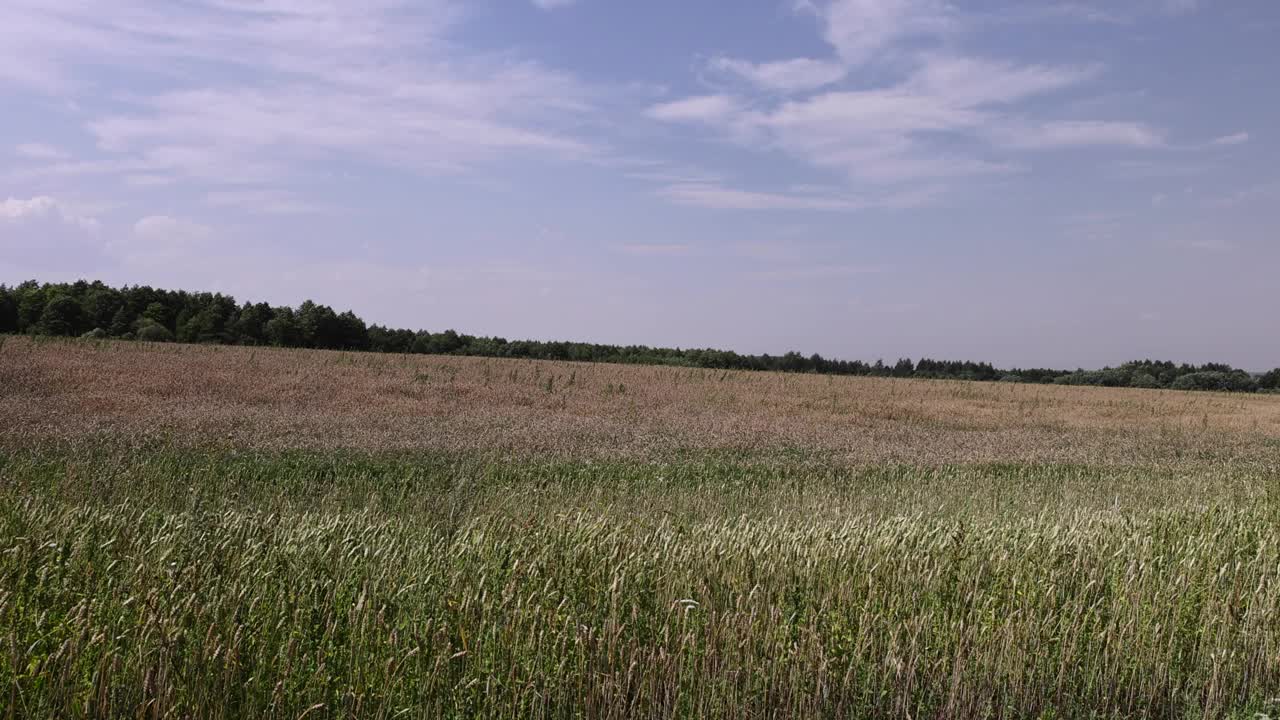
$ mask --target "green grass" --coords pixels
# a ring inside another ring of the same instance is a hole
[[[592,463],[468,454],[263,453],[99,446],[0,453],[0,702],[10,717],[940,717],[1216,717],[1273,711],[1280,688],[1280,486],[1272,469],[1015,465],[839,468],[818,455],[690,453],[667,463]]]

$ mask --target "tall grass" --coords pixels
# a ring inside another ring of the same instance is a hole
[[[1196,495],[1186,491],[1194,479],[1139,470],[1108,486],[1108,471],[1066,467],[869,468],[843,476],[783,470],[710,457],[667,466],[495,462],[475,458],[205,455],[156,451],[131,460],[11,453],[0,467],[0,676],[10,717],[1210,717],[1265,709],[1280,692],[1280,541],[1273,473],[1241,473]],[[237,493],[184,495],[205,477],[236,478]],[[418,467],[417,490],[359,496],[399,476]],[[1159,492],[1110,494],[1147,481]],[[70,490],[96,487],[97,499]]]
[[[0,718],[880,718],[1207,718],[1280,716],[1280,404],[1277,397],[713,372],[682,369],[191,346],[10,340],[0,347]]]

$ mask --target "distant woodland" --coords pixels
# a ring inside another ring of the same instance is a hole
[[[513,340],[468,335],[451,329],[435,332],[370,325],[350,311],[340,312],[309,300],[296,307],[244,302],[224,294],[156,289],[146,286],[113,287],[83,280],[74,283],[42,284],[32,280],[12,287],[0,285],[0,332],[48,336],[131,339],[154,342],[208,343],[365,351],[665,365],[716,369],[761,370],[868,376],[1245,392],[1280,392],[1280,367],[1260,376],[1220,363],[1196,365],[1144,359],[1098,370],[1059,370],[1040,368],[999,369],[987,362],[900,359],[895,362],[828,359],[816,354],[752,355],[717,349],[687,349],[556,341]]]

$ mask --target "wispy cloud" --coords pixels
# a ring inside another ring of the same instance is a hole
[[[308,214],[322,212],[323,208],[319,205],[302,200],[293,192],[271,189],[249,189],[247,190],[226,190],[210,192],[205,195],[205,202],[212,207],[234,207],[254,213],[276,215],[285,215]]]
[[[903,91],[929,99],[938,104],[962,107],[973,107],[985,105],[1003,106],[1081,84],[1097,77],[1104,69],[1096,64],[1065,66],[1037,64],[1022,64],[1009,61],[961,55],[930,54],[924,56],[917,69],[903,87]]]
[[[1220,252],[1225,252],[1237,249],[1237,245],[1222,238],[1200,238],[1177,243],[1183,247],[1201,251]]]
[[[0,202],[0,221],[17,222],[44,219],[55,219],[67,224],[86,230],[95,231],[101,226],[96,218],[86,215],[65,203],[49,196],[37,196],[25,199],[11,197]]]
[[[870,265],[840,264],[824,264],[770,269],[754,271],[753,275],[766,278],[797,280],[812,280],[848,278],[860,275],[879,274],[888,271],[884,266]]]
[[[542,10],[552,10],[567,7],[574,4],[577,0],[531,0],[532,4]]]
[[[680,183],[666,186],[658,191],[661,195],[679,204],[719,209],[792,210],[849,210],[864,207],[861,203],[845,198],[742,190],[709,183]]]
[[[995,129],[991,135],[995,141],[1010,147],[1037,150],[1099,146],[1120,146],[1140,148],[1152,148],[1160,146],[1164,143],[1162,132],[1143,123],[1129,122],[1082,121],[1058,121],[1032,125],[1013,125]]]
[[[266,0],[256,3],[216,0],[156,4],[139,0],[123,0],[106,13],[76,0],[14,0],[0,34],[0,81],[48,94],[91,89],[81,73],[94,65],[133,75],[149,90],[116,97],[113,112],[95,117],[86,125],[104,151],[142,166],[143,172],[227,183],[263,182],[299,173],[302,166],[338,155],[425,172],[456,171],[514,152],[583,157],[595,150],[575,132],[591,106],[590,92],[572,76],[518,57],[464,51],[450,42],[450,34],[465,17],[465,4],[448,0],[374,0],[356,5],[338,0]]]
[[[15,147],[14,151],[16,155],[23,158],[37,160],[64,160],[69,157],[68,153],[56,147],[41,143],[24,143]]]
[[[859,65],[867,62],[904,41],[936,38],[956,29],[957,24],[947,5],[933,0],[836,0],[829,2],[806,2],[800,2],[799,6],[817,15],[824,24],[824,38],[833,48],[841,60],[850,65]]]
[[[1103,168],[1104,173],[1108,178],[1130,181],[1140,181],[1156,179],[1192,178],[1207,173],[1208,167],[1202,164],[1189,164],[1180,160],[1168,161],[1157,159],[1131,160],[1125,159],[1107,163]]]
[[[1069,21],[1076,22],[1110,24],[1124,24],[1130,21],[1127,17],[1117,13],[1114,8],[1094,6],[1084,2],[1054,2],[1048,3],[1021,5],[996,11],[983,17],[982,21],[991,24],[1034,23]]]
[[[662,120],[694,120],[720,128],[728,137],[737,138],[754,147],[778,148],[816,167],[840,170],[856,182],[880,184],[1010,171],[1010,163],[961,154],[938,141],[948,133],[987,138],[992,127],[1011,122],[1004,108],[1022,100],[1081,83],[1097,75],[1097,67],[1054,67],[931,54],[924,57],[915,71],[895,86],[868,90],[833,90],[802,99],[785,101],[764,109],[753,109],[741,101],[722,95],[689,98],[651,108],[650,115]],[[1083,124],[1047,124],[1041,127],[1038,144],[1099,141],[1113,144],[1122,129],[1133,133],[1138,127]],[[1027,129],[1024,144],[1036,142]],[[1130,140],[1143,140],[1135,134]]]
[[[1266,182],[1241,189],[1212,199],[1208,203],[1211,207],[1224,208],[1232,208],[1252,203],[1263,202],[1274,204],[1276,201],[1280,201],[1280,182]]]
[[[619,246],[618,250],[625,254],[640,257],[685,257],[691,254],[693,247],[687,244],[671,243],[631,243]]]
[[[149,215],[135,222],[130,232],[112,236],[104,246],[106,253],[116,261],[129,266],[161,268],[174,265],[199,264],[206,258],[217,255],[216,234],[212,227],[189,219],[167,215]]]
[[[663,184],[682,184],[717,183],[725,180],[722,174],[691,167],[664,163],[651,166],[644,169],[627,172],[626,176],[633,179]]]
[[[844,65],[835,61],[800,58],[771,62],[755,63],[745,60],[723,57],[717,57],[708,64],[711,70],[739,78],[758,88],[770,91],[791,92],[811,90],[835,83],[845,77],[848,71]]]
[[[847,211],[871,208],[903,208],[919,206],[932,199],[936,189],[927,188],[860,198],[818,191],[773,192],[741,189],[714,183],[676,183],[658,189],[660,195],[677,204],[718,209],[757,210],[796,210]]]
[[[57,205],[53,198],[45,196],[40,196],[24,200],[11,197],[0,203],[0,218],[15,220],[33,216],[40,216],[48,214],[56,209]]]
[[[145,217],[137,221],[132,229],[136,236],[149,241],[160,242],[201,240],[207,238],[212,234],[212,230],[207,226],[187,220],[180,219],[165,215],[154,215]]]
[[[851,190],[836,197],[753,192],[697,183],[667,185],[661,192],[672,201],[712,207],[846,209],[881,205],[863,200],[879,186],[894,186],[902,193],[927,184],[930,196],[938,195],[937,182],[950,178],[1012,172],[1021,166],[1009,152],[1093,146],[1152,148],[1164,145],[1164,130],[1137,121],[1039,118],[1025,108],[1027,101],[1088,83],[1104,72],[1099,64],[1038,64],[975,56],[958,51],[950,41],[966,24],[952,6],[929,0],[836,0],[829,2],[803,2],[798,6],[818,17],[824,38],[836,53],[833,59],[798,58],[760,63],[722,57],[711,61],[710,68],[748,81],[739,94],[723,92],[680,99],[650,107],[649,117],[670,122],[692,122],[707,126],[750,149],[784,153],[818,170],[840,172]],[[879,75],[897,79],[855,86],[850,71],[869,63],[878,63]]]
[[[1169,14],[1179,15],[1186,14],[1193,12],[1199,8],[1200,4],[1200,0],[1158,0],[1163,11]]]
[[[655,105],[647,109],[647,115],[654,119],[675,122],[692,122],[715,123],[722,122],[736,115],[740,110],[738,102],[730,96],[720,94],[691,97]]]
[[[1055,0],[1054,2],[1032,3],[1010,7],[988,14],[987,19],[999,22],[1050,22],[1062,20],[1117,25],[1124,25],[1155,17],[1175,17],[1188,15],[1200,9],[1201,3],[1197,0],[1132,0],[1122,3],[1097,0],[1081,0],[1066,2]]]
[[[1210,144],[1217,146],[1232,146],[1246,144],[1250,139],[1250,135],[1246,132],[1239,132],[1227,135],[1216,138]]]

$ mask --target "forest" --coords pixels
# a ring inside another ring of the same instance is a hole
[[[44,336],[132,339],[146,341],[281,347],[678,366],[732,370],[762,370],[843,375],[1012,382],[1242,392],[1280,392],[1280,367],[1258,376],[1222,363],[1194,364],[1141,360],[1099,370],[1060,370],[1041,368],[996,368],[989,362],[899,359],[895,362],[832,359],[793,351],[780,355],[754,355],[714,349],[689,349],[560,341],[515,340],[468,335],[451,329],[435,332],[370,325],[350,311],[337,312],[331,307],[308,300],[296,308],[238,301],[233,296],[217,293],[156,289],[142,285],[114,288],[101,282],[43,283],[32,280],[13,286],[0,285],[0,332]]]

